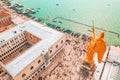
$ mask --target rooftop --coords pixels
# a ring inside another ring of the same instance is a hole
[[[8,13],[6,10],[0,10],[0,18],[6,16],[11,15],[9,14]]]
[[[111,46],[110,57],[112,59],[116,62],[120,63],[120,48],[118,47]]]
[[[5,65],[5,68],[11,75],[12,76],[14,77],[21,71],[29,64],[38,57],[38,56],[43,55],[47,53],[49,48],[62,37],[65,35],[62,33],[52,29],[36,22],[34,21],[30,20],[26,22],[22,25],[18,25],[18,27],[16,27],[9,31],[4,34],[3,33],[0,37],[0,39],[4,39],[5,41],[8,40],[18,34],[22,32],[23,31],[25,31],[29,32],[37,37],[41,39],[37,44],[33,46],[29,49],[26,51],[21,55],[9,63]],[[16,31],[16,33],[13,32]],[[44,53],[43,51],[44,49]]]

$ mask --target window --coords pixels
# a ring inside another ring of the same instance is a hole
[[[38,73],[35,73],[35,77],[37,74]]]
[[[32,80],[34,77],[35,76],[32,76]]]
[[[24,73],[23,72],[22,77],[25,77],[27,75]]]
[[[30,70],[34,69],[33,68],[33,66],[31,66]]]
[[[58,45],[56,45],[56,48],[58,48]]]
[[[38,80],[42,80],[42,77],[39,77]]]
[[[50,50],[50,53],[52,53],[52,50]]]
[[[42,62],[40,61],[42,60],[38,60],[38,63]]]
[[[63,43],[63,40],[60,42]]]
[[[45,67],[46,66],[43,66],[43,70]]]

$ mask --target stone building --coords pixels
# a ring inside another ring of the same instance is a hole
[[[0,39],[0,80],[34,80],[40,72],[48,66],[53,61],[55,57],[58,53],[60,51],[61,51],[65,43],[66,39],[66,35],[60,32],[50,28],[38,23],[31,20],[28,21],[21,25],[19,25],[12,29],[8,31],[3,34],[1,34]]]
[[[11,17],[11,16],[8,12],[8,11],[2,8],[0,8],[0,32],[1,32],[7,29],[9,25],[13,24]]]

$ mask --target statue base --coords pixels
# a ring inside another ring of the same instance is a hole
[[[82,66],[80,68],[80,80],[94,80],[94,75],[96,68],[95,64],[90,65],[90,64],[84,61],[82,64]]]

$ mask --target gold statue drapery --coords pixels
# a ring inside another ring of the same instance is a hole
[[[88,64],[93,64],[94,62],[93,58],[94,60],[94,53],[97,53],[98,60],[99,64],[102,60],[104,54],[106,50],[106,45],[104,39],[104,32],[101,32],[99,37],[97,38],[96,39],[96,34],[93,26],[92,31],[93,33],[90,37],[91,41],[90,39],[90,42],[88,42],[87,47],[87,52],[85,58],[85,62],[90,63]]]

